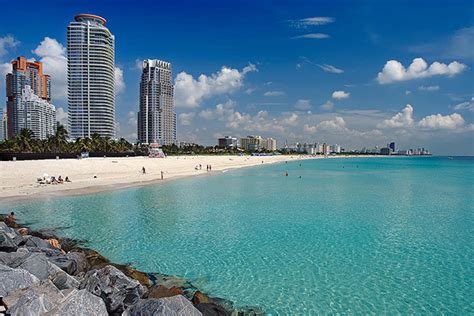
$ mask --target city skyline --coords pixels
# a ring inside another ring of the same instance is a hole
[[[467,2],[446,3],[425,8],[423,2],[412,2],[408,5],[394,6],[390,1],[381,5],[368,0],[356,10],[351,10],[352,3],[345,5],[303,1],[296,7],[280,4],[242,2],[238,5],[206,2],[198,12],[208,18],[205,24],[192,14],[195,8],[190,1],[187,8],[168,3],[159,7],[165,13],[162,22],[166,29],[158,42],[148,41],[141,30],[149,24],[132,5],[120,2],[115,7],[106,1],[100,4],[86,2],[67,8],[59,4],[57,13],[40,28],[23,30],[15,20],[7,20],[0,29],[0,60],[2,66],[19,55],[44,61],[46,73],[52,74],[52,99],[57,100],[58,119],[64,121],[67,110],[65,99],[66,75],[62,66],[66,63],[65,28],[73,16],[83,12],[105,16],[116,37],[116,66],[114,70],[118,128],[117,137],[136,138],[140,71],[139,63],[146,58],[157,58],[171,62],[176,70],[174,78],[179,140],[213,144],[217,136],[232,135],[240,137],[250,134],[265,134],[284,142],[324,140],[330,143],[351,143],[348,147],[358,148],[395,141],[406,148],[422,145],[439,154],[474,154],[473,137],[472,44],[473,33],[472,9]],[[133,23],[122,23],[120,16],[125,10]],[[254,15],[264,17],[263,22],[248,18],[247,9]],[[404,22],[393,32],[389,26],[402,18]],[[459,18],[445,21],[442,15],[456,13]],[[37,16],[30,16],[34,20],[47,13],[48,6]],[[351,52],[343,50],[350,42]],[[388,16],[384,15],[385,9],[393,13]],[[5,87],[1,87],[3,101]],[[345,33],[351,27],[350,36]],[[443,25],[435,24],[442,19]]]

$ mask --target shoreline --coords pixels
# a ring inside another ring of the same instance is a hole
[[[131,157],[125,158],[94,158],[69,160],[65,159],[60,160],[0,161],[0,199],[6,203],[15,203],[27,200],[83,195],[157,184],[188,177],[216,175],[224,173],[230,170],[293,161],[313,159],[323,159],[365,157],[371,156],[332,156],[306,155],[244,156],[172,156],[165,158]],[[50,175],[68,177],[73,181],[70,183],[41,185],[35,182],[35,179],[46,173]],[[193,169],[200,164],[203,168],[208,164],[212,165],[212,171]],[[143,165],[148,170],[147,174],[138,173]],[[165,173],[161,181],[161,171]],[[54,173],[49,173],[55,169],[59,170]]]
[[[87,247],[87,241],[58,237],[53,229],[31,230],[28,226],[14,222],[7,224],[5,215],[0,213],[0,237],[4,237],[0,243],[0,280],[5,281],[5,285],[0,284],[0,292],[3,297],[0,301],[0,313],[24,311],[39,313],[46,311],[55,312],[77,308],[84,311],[84,305],[92,304],[94,313],[101,309],[100,315],[107,313],[112,315],[137,312],[147,314],[158,311],[154,305],[160,301],[160,308],[166,307],[163,311],[188,312],[192,315],[261,315],[266,314],[259,306],[236,306],[232,301],[218,297],[213,297],[199,290],[190,280],[180,276],[163,274],[159,272],[146,272],[135,269],[131,263],[114,263],[94,249]],[[36,304],[20,299],[25,295]],[[78,296],[86,297],[85,301],[76,301]],[[23,280],[18,279],[18,273],[23,274]],[[43,274],[46,268],[47,274]]]
[[[225,173],[230,170],[293,161],[316,159],[363,158],[376,157],[385,157],[377,155],[342,155],[338,156],[304,155],[245,156],[228,155],[224,156],[170,156],[166,158],[133,157],[121,158],[103,158],[13,161],[0,161],[0,199],[6,203],[16,203],[28,200],[34,200],[68,196],[84,195],[150,185],[163,184],[169,181],[188,177],[207,176]],[[51,176],[68,176],[73,182],[54,185],[50,184],[40,185],[34,181],[46,173]],[[200,170],[195,169],[200,163],[203,169],[207,164],[212,165],[212,171]],[[141,167],[146,167],[147,174],[140,174]],[[161,171],[165,173],[161,181]]]

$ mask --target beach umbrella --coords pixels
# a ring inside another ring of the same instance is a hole
[[[43,176],[43,178],[46,178],[50,176],[46,173],[44,173]]]

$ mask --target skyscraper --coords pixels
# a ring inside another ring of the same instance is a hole
[[[20,112],[22,93],[27,85],[30,87],[32,92],[41,99],[47,102],[51,101],[50,88],[50,76],[43,74],[43,66],[41,62],[28,62],[25,57],[18,57],[17,59],[12,61],[12,72],[6,75],[7,101],[7,121],[8,129],[7,133],[8,138],[12,138],[20,132],[22,128],[27,128],[23,123],[23,125],[19,122],[25,122],[28,112],[24,112],[28,109],[23,106]]]
[[[388,146],[391,150],[393,152],[397,151],[396,150],[395,142],[391,142]]]
[[[71,138],[78,138],[91,137],[92,134],[96,133],[104,137],[115,137],[115,108],[114,75],[115,66],[114,61],[114,50],[115,38],[105,26],[106,22],[104,18],[90,14],[78,14],[68,26],[67,33],[68,77],[68,120]]]
[[[3,141],[8,139],[8,132],[7,121],[8,123],[7,117],[7,113],[6,111],[2,111],[2,115],[0,119],[0,141]]]
[[[56,110],[54,105],[47,101],[37,96],[27,84],[22,91],[21,100],[19,107],[19,113],[25,113],[25,115],[19,115],[18,122],[21,129],[25,128],[31,130],[33,133],[33,138],[40,139],[45,139],[49,136],[55,134],[56,122]]]
[[[156,143],[167,145],[176,143],[176,115],[174,107],[173,93],[172,72],[171,64],[167,62],[155,59],[156,60],[144,60],[142,66],[142,73],[140,85],[140,105],[138,115],[138,138],[139,142],[145,144]]]

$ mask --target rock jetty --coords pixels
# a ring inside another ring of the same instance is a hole
[[[113,263],[94,250],[80,246],[80,242],[65,238],[60,238],[47,231],[32,231],[15,223],[7,222],[0,215],[0,315],[121,315],[128,316],[189,315],[230,316],[263,315],[264,311],[257,307],[247,307],[237,308],[228,300],[208,296],[196,288],[188,281],[178,277],[138,271],[130,266]]]

